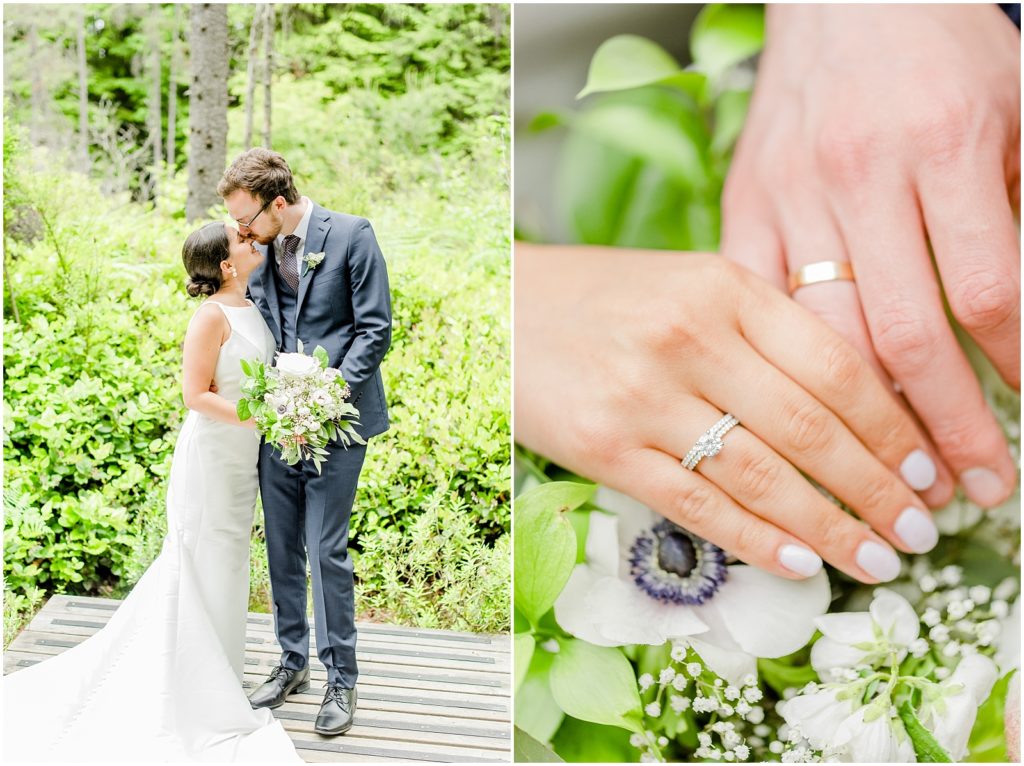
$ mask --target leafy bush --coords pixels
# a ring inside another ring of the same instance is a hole
[[[404,533],[394,529],[381,530],[363,542],[363,550],[355,556],[357,578],[356,597],[359,608],[387,621],[433,627],[488,631],[505,631],[509,625],[509,600],[510,534],[504,534],[492,545],[486,545],[478,537],[472,509],[456,497],[439,490],[426,501],[426,508]]]

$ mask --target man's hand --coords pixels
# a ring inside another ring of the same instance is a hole
[[[1014,211],[1019,211],[1020,35],[995,5],[853,6],[769,5],[766,44],[750,113],[723,195],[723,252],[786,290],[787,275],[817,261],[851,261],[857,282],[837,281],[799,287],[793,297],[825,319],[864,355],[884,381],[895,381],[927,429],[939,451],[972,500],[989,507],[1007,498],[1016,482],[1016,470],[1005,441],[943,310],[943,290],[956,321],[974,338],[1008,384],[1020,390],[1020,254]],[[952,485],[943,467],[938,480],[926,499],[934,505],[948,500]]]

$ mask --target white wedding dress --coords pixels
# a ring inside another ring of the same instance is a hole
[[[168,531],[160,554],[104,627],[75,648],[4,678],[3,753],[4,761],[138,762],[171,761],[301,762],[285,730],[267,709],[252,710],[242,686],[249,579],[249,540],[257,492],[258,435],[250,429],[229,425],[189,411],[174,450],[167,501]],[[231,400],[240,398],[241,358],[271,362],[276,344],[256,306],[230,307],[220,303],[233,332],[221,348],[214,375],[219,395]]]

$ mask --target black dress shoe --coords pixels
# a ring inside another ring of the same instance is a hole
[[[326,693],[315,722],[315,732],[325,735],[338,735],[347,732],[352,726],[356,706],[357,694],[355,689],[347,689],[337,685],[328,685]]]
[[[309,689],[309,667],[296,671],[279,666],[274,668],[267,680],[248,696],[253,709],[266,708],[274,709],[283,705],[286,699],[290,694],[303,692]]]

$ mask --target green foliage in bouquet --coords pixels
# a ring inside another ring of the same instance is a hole
[[[293,466],[301,460],[312,460],[318,473],[329,454],[325,445],[336,440],[346,447],[352,442],[366,444],[355,430],[359,413],[349,401],[350,390],[338,370],[330,368],[327,351],[321,346],[316,347],[311,357],[304,357],[301,340],[296,354],[279,354],[277,366],[269,367],[260,361],[242,359],[240,363],[246,378],[242,385],[242,397],[237,404],[237,414],[240,420],[253,419],[259,432],[280,451],[280,459]],[[283,368],[284,362],[297,360],[301,364],[305,359],[316,360],[300,373]]]

